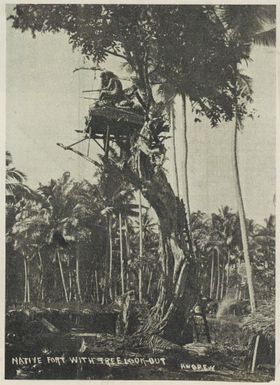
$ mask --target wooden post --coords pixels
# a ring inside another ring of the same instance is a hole
[[[254,373],[255,369],[256,360],[258,347],[259,343],[260,335],[257,335],[256,338],[254,350],[252,362],[251,373]]]

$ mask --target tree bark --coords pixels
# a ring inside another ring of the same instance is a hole
[[[142,192],[144,196],[156,212],[160,225],[160,231],[163,245],[161,255],[161,267],[160,291],[157,302],[150,313],[150,317],[141,331],[149,334],[156,333],[177,343],[183,343],[183,338],[182,334],[185,326],[186,318],[197,299],[198,293],[198,287],[196,278],[197,268],[190,243],[186,241],[186,231],[188,227],[184,205],[175,195],[170,185],[162,168],[154,166],[147,155],[142,153],[141,170],[142,179],[140,179],[135,168],[126,166],[122,171],[133,185],[138,189],[142,186]]]
[[[232,131],[232,137],[233,143],[232,147],[233,151],[233,166],[235,185],[236,194],[237,208],[239,215],[241,234],[243,250],[244,258],[245,262],[246,272],[249,294],[251,310],[253,312],[255,312],[256,307],[254,289],[253,284],[252,271],[249,254],[248,237],[247,229],[246,224],[246,218],[241,186],[239,173],[238,160],[238,150],[237,143],[238,131],[239,125],[237,115],[235,118],[235,125]]]

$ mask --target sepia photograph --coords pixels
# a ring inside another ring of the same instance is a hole
[[[163,380],[267,383],[275,380],[275,322],[276,130],[276,5],[246,2],[237,4],[139,3],[86,3],[30,4],[23,2],[5,5],[6,34],[5,253],[5,380]]]

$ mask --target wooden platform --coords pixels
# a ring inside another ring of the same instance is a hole
[[[144,116],[129,109],[117,107],[105,106],[100,107],[92,107],[89,112],[89,124],[86,130],[87,133],[91,133],[91,137],[94,139],[98,139],[103,138],[109,128],[109,133],[110,137],[115,136],[121,137],[122,136],[128,136],[130,132],[136,130],[140,130],[144,123]]]

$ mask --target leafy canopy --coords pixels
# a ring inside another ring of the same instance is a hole
[[[16,6],[14,14],[10,16],[13,27],[22,31],[30,30],[34,38],[37,32],[64,32],[68,34],[70,43],[74,49],[79,49],[83,55],[98,63],[105,61],[109,54],[121,57],[130,67],[134,73],[134,82],[143,92],[147,106],[154,105],[153,85],[157,84],[165,94],[186,93],[196,106],[196,112],[207,116],[215,126],[221,119],[230,120],[233,115],[233,100],[236,64],[248,58],[248,51],[233,40],[229,40],[221,21],[217,16],[215,7],[210,5],[109,5],[100,5],[96,4],[80,5],[74,4],[32,5],[22,4]]]

